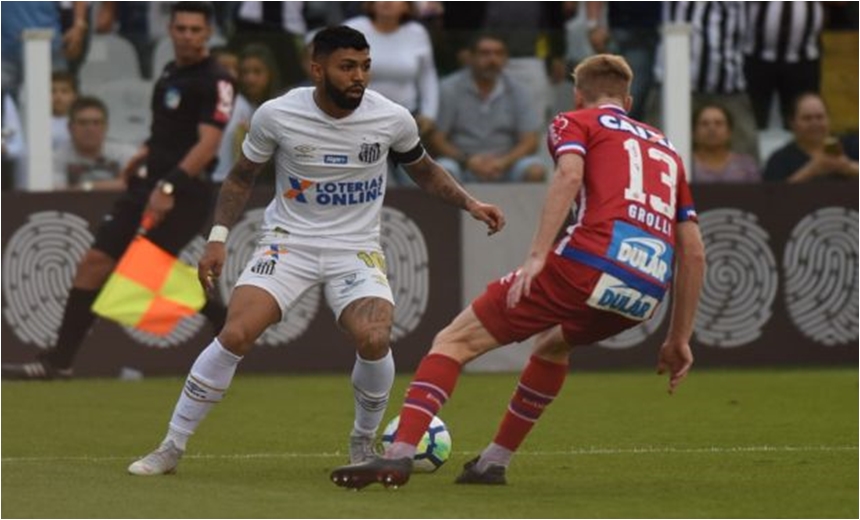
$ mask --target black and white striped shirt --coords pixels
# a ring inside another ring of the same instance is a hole
[[[769,62],[777,62],[796,63],[800,61],[812,61],[820,58],[820,38],[823,22],[823,10],[821,2],[781,1],[759,2],[747,2],[749,28],[744,48],[745,55]]]
[[[700,1],[664,2],[664,20],[668,23],[688,23],[692,26],[691,41],[691,88],[696,93],[729,94],[746,91],[746,85],[743,73],[743,61],[742,46],[746,32],[746,15],[742,2]]]

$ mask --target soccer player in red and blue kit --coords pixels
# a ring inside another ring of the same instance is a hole
[[[570,349],[604,340],[650,318],[672,285],[671,327],[659,353],[658,372],[669,371],[669,393],[674,392],[694,362],[689,344],[705,268],[704,250],[684,167],[673,146],[659,130],[629,118],[631,69],[620,56],[596,55],[582,62],[574,72],[576,110],[558,115],[551,125],[547,143],[557,165],[529,253],[519,269],[495,282],[435,338],[431,352],[423,359],[408,390],[401,414],[398,435],[383,457],[333,470],[332,479],[339,487],[360,488],[374,482],[400,486],[409,480],[415,448],[430,422],[453,392],[463,364],[501,345],[536,337],[534,352],[522,375],[495,437],[480,456],[468,462],[456,482],[466,484],[506,484],[505,472],[513,455],[543,411],[557,395],[567,374]],[[577,218],[563,239],[553,243],[575,200]]]

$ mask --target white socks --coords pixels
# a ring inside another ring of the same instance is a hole
[[[508,467],[513,456],[514,452],[502,446],[495,443],[490,443],[483,451],[481,454],[476,467],[476,470],[481,473],[485,472],[492,465],[498,465]]]
[[[392,354],[390,349],[384,358],[372,361],[366,360],[357,355],[352,375],[352,381],[355,399],[355,420],[352,435],[369,436],[374,436],[384,416],[395,374],[395,368]]]
[[[230,384],[238,364],[242,358],[225,349],[216,338],[198,357],[191,369],[170,421],[168,433],[165,441],[173,441],[178,448],[184,451],[188,437],[193,434],[200,423],[215,403],[220,402]]]

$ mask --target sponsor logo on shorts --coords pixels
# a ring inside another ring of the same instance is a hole
[[[636,321],[643,321],[651,318],[657,306],[660,302],[656,299],[628,286],[622,281],[604,272],[600,278],[594,289],[586,302],[590,307],[616,313]]]
[[[621,221],[615,221],[613,228],[613,235],[607,254],[612,259],[664,284],[671,278],[671,264],[673,256],[673,248],[662,240],[636,227]]]

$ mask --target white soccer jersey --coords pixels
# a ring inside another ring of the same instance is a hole
[[[362,250],[378,247],[381,209],[386,186],[388,150],[401,153],[409,152],[419,144],[417,125],[408,111],[374,91],[366,90],[360,106],[349,116],[337,119],[323,112],[313,100],[314,87],[295,88],[282,96],[264,103],[254,114],[249,132],[243,144],[243,153],[251,161],[262,163],[275,156],[276,180],[276,195],[266,209],[263,229],[267,231],[278,230],[289,232],[284,243],[330,248]]]

